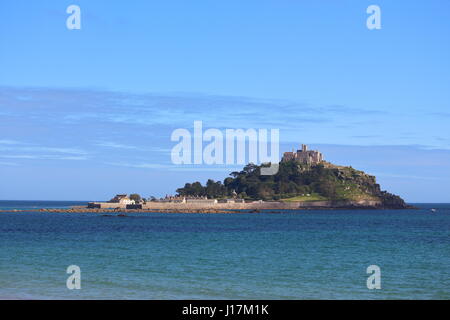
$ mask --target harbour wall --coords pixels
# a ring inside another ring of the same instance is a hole
[[[359,207],[364,208],[381,207],[381,201],[365,200],[359,201],[317,201],[295,202],[262,202],[240,203],[181,203],[159,202],[147,202],[146,204],[138,205],[128,205],[116,203],[97,202],[89,204],[88,208],[113,209],[140,209],[149,210],[153,209],[158,210],[169,210],[167,209],[182,210],[184,209],[189,210],[216,209],[233,210],[264,210],[266,209],[289,210],[315,208],[340,208]]]

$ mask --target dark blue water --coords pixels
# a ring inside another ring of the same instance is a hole
[[[38,201],[34,200],[20,201],[0,200],[0,210],[28,210],[46,208],[69,208],[73,206],[86,206],[88,203],[88,201]]]
[[[450,204],[419,205],[421,210],[323,210],[254,214],[160,214],[156,213],[136,214],[126,217],[79,214],[33,212],[27,213],[0,213],[0,298],[112,299],[315,299],[450,299]],[[66,267],[74,264],[81,268],[81,290],[67,290],[66,285]],[[381,290],[368,290],[366,284],[366,267],[377,264],[381,269]],[[75,204],[62,202],[42,203],[20,203],[0,202],[0,208],[65,207]],[[429,208],[437,208],[433,214]]]

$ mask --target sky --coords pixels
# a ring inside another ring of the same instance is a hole
[[[450,2],[443,0],[392,1],[332,0],[160,1],[106,1],[96,0],[46,1],[2,0],[0,6],[0,199],[69,200],[107,200],[117,193],[139,193],[145,197],[169,195],[186,182],[223,179],[237,166],[173,165],[170,154],[175,144],[170,138],[174,129],[183,128],[192,131],[194,121],[202,121],[205,129],[252,128],[280,129],[280,153],[305,143],[323,152],[326,160],[337,164],[348,165],[375,175],[382,188],[399,195],[410,202],[449,202],[448,185],[450,178],[450,136],[448,126],[450,119]],[[81,30],[70,30],[66,27],[67,7],[74,4],[81,8]],[[374,4],[381,8],[381,30],[369,30],[366,25],[368,6]]]

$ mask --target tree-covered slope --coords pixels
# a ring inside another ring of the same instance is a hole
[[[260,175],[261,166],[250,164],[246,165],[241,172],[233,172],[223,182],[210,180],[203,186],[198,182],[187,184],[182,188],[177,189],[178,194],[189,196],[206,196],[210,198],[223,198],[235,195],[241,198],[250,199],[293,201],[338,200],[349,200],[353,201],[366,200],[380,201],[386,207],[402,208],[407,206],[400,197],[381,190],[380,185],[376,183],[376,178],[361,171],[348,167],[337,166],[330,163],[324,162],[318,165],[305,165],[295,161],[281,162],[277,174],[270,176]]]

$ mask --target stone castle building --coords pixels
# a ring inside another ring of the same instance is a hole
[[[301,150],[294,151],[290,152],[286,152],[283,154],[282,161],[289,161],[294,160],[299,162],[303,164],[307,164],[314,165],[318,164],[324,161],[323,158],[323,154],[320,152],[316,150],[308,150],[308,149],[307,145],[302,144],[301,146]]]

